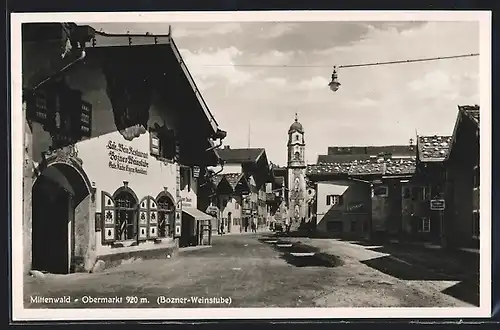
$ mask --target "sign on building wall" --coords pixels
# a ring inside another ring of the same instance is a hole
[[[430,209],[433,210],[441,211],[445,209],[445,200],[443,199],[435,199],[430,201]]]
[[[180,179],[180,167],[178,163],[176,163],[176,192],[177,204],[178,202],[175,212],[175,226],[174,237],[178,238],[179,237],[181,236],[182,214],[182,203],[180,202],[181,198]]]
[[[121,143],[118,143],[110,139],[106,147],[110,151],[108,152],[109,158],[109,162],[108,164],[109,168],[126,172],[147,175],[147,171],[149,166],[148,158],[149,154],[141,151],[130,146],[125,145]]]
[[[357,213],[365,213],[367,212],[365,203],[361,201],[359,202],[349,202],[346,208],[346,212]]]
[[[183,197],[185,198],[181,198],[181,203],[182,207],[186,207],[189,208],[193,207],[193,199],[189,197]]]

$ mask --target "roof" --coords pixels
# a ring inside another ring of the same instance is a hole
[[[265,149],[261,148],[255,148],[235,149],[226,148],[222,149],[215,149],[220,158],[224,160],[227,163],[244,163],[251,162],[256,163],[265,151]]]
[[[447,157],[450,150],[452,136],[440,136],[436,135],[434,136],[419,136],[417,140],[417,144],[419,161],[424,162],[435,162],[444,161]]]
[[[384,174],[384,164],[385,164],[384,160],[378,161],[376,159],[372,160],[368,160],[356,161],[351,162],[351,165],[348,171],[348,175],[363,175]]]
[[[454,127],[453,134],[451,138],[450,145],[450,149],[447,155],[447,159],[449,157],[457,136],[457,132],[458,128],[462,122],[462,118],[468,118],[471,122],[477,126],[477,129],[479,129],[480,107],[477,105],[472,106],[468,105],[464,105],[462,106],[458,106],[458,115]]]
[[[277,176],[276,178],[275,176],[275,180],[276,184],[283,186],[284,186],[285,180],[284,181],[284,177],[281,176]]]
[[[319,164],[324,163],[343,163],[352,161],[357,160],[363,160],[370,159],[370,155],[364,154],[339,154],[337,155],[320,155],[319,154],[317,163]]]
[[[244,175],[241,173],[228,173],[224,175],[225,178],[229,183],[234,190],[235,188],[240,181]]]
[[[165,44],[169,45],[171,50],[177,61],[182,71],[183,75],[190,85],[201,108],[207,117],[214,131],[217,132],[218,124],[215,118],[209,109],[202,95],[184,61],[172,36],[170,28],[168,35],[160,35],[148,33],[142,34],[112,34],[100,31],[95,31],[94,44],[90,43],[88,47],[101,47],[112,46],[110,39],[126,38],[127,42],[127,46],[154,44]]]
[[[321,164],[307,165],[306,174],[309,175],[335,174],[348,174],[350,167],[350,163],[325,163]]]
[[[467,105],[463,105],[465,106],[459,106],[459,112],[468,117],[474,122],[478,125],[479,125],[480,111],[480,109],[478,105],[471,106]]]
[[[216,187],[217,186],[218,186],[224,176],[224,174],[218,174],[212,177],[212,181]]]
[[[222,180],[226,180],[232,188],[234,190],[238,184],[244,176],[244,174],[242,173],[227,173],[225,174],[219,174],[212,177],[212,182],[216,185],[214,186],[218,186]]]
[[[310,165],[308,165],[306,172],[308,176],[315,175],[351,175],[355,176],[364,175],[407,175],[415,173],[416,167],[416,160],[413,158],[393,158],[379,159],[358,160],[342,163],[325,163]]]
[[[301,123],[299,123],[297,118],[295,118],[295,120],[290,127],[288,133],[290,134],[295,132],[304,133],[303,127]]]
[[[375,156],[381,154],[391,154],[394,156],[415,156],[416,151],[413,145],[389,145],[387,146],[332,146],[328,147],[328,155],[370,155]]]

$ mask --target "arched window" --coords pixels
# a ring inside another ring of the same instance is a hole
[[[130,189],[124,189],[120,191],[120,189],[114,194],[113,198],[115,202],[116,218],[115,226],[116,240],[117,241],[133,240],[133,239],[137,238],[137,206],[138,202],[136,198]]]
[[[175,217],[175,208],[174,203],[170,197],[166,195],[162,195],[157,199],[158,211],[158,237],[161,238],[169,237],[173,236],[174,225]]]
[[[296,160],[300,160],[300,152],[298,152],[296,151],[294,155],[294,157]]]

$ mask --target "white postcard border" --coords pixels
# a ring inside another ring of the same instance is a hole
[[[259,319],[392,318],[450,318],[489,317],[491,313],[491,131],[491,12],[486,11],[297,11],[261,11],[257,12],[170,12],[68,13],[11,13],[11,107],[17,111],[11,111],[12,153],[12,237],[11,241],[12,261],[12,313],[13,321],[22,321],[111,320],[168,320],[233,319]],[[480,307],[454,308],[227,308],[173,309],[161,308],[147,309],[143,308],[91,309],[24,309],[23,302],[23,233],[22,227],[23,191],[22,183],[23,153],[22,143],[24,132],[22,113],[21,53],[21,24],[29,22],[132,22],[136,23],[171,22],[203,22],[308,21],[477,21],[480,25],[480,104],[481,113],[480,130],[480,158],[481,162],[480,189],[481,236],[480,247]]]

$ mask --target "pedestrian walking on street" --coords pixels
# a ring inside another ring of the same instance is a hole
[[[224,234],[224,225],[221,221],[220,230],[219,234],[222,235]]]
[[[252,232],[256,233],[256,226],[255,221],[253,221],[251,226]]]

